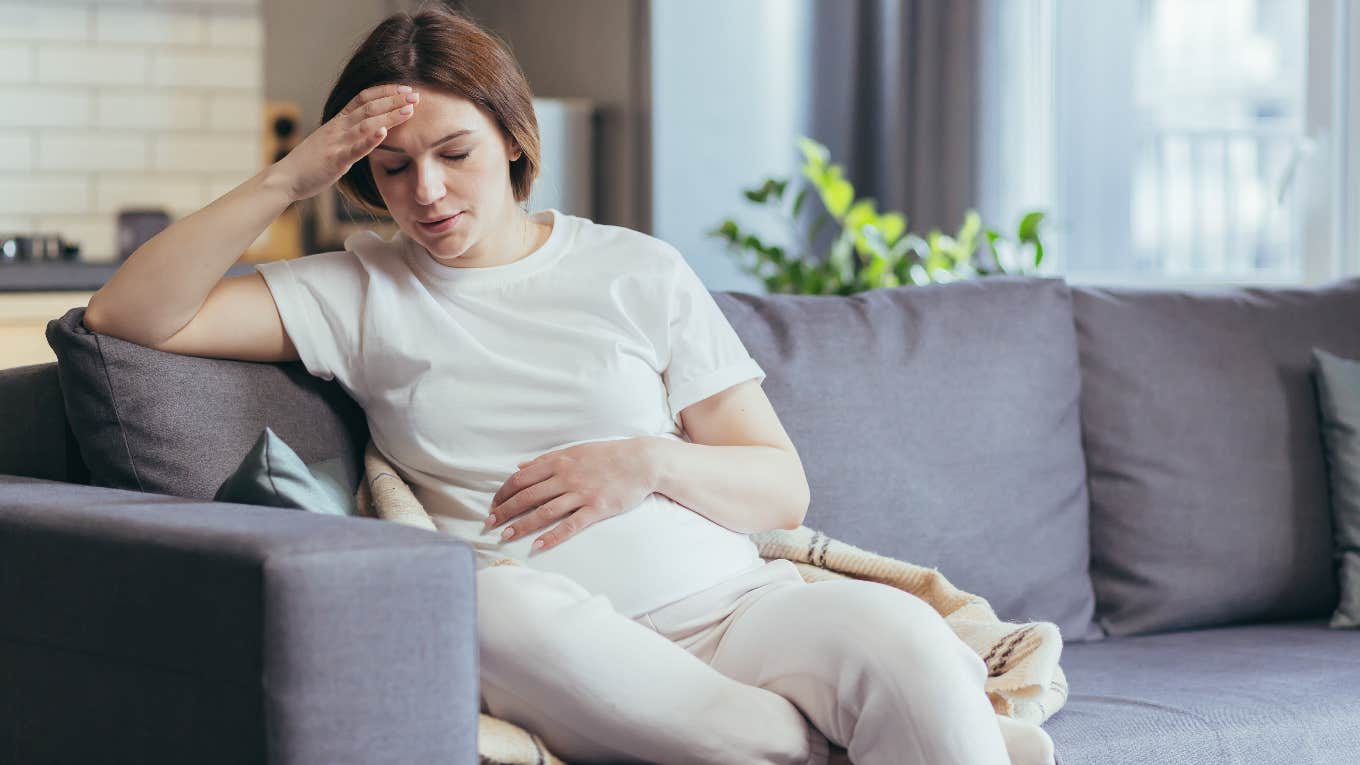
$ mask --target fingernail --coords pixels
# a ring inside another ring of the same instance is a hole
[[[513,527],[509,527],[504,530],[501,536],[501,540],[509,539],[514,535],[515,531]]]
[[[419,94],[412,92],[407,95],[405,100],[408,102],[413,103],[417,102],[419,99]]]
[[[406,93],[412,91],[412,86],[402,85],[398,87],[398,93]]]
[[[540,549],[544,546],[544,542],[540,539],[535,541],[531,546],[535,549]]]
[[[399,113],[404,114],[410,114],[413,110],[413,106],[409,105],[404,106],[399,109]]]

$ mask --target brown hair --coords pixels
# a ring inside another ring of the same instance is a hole
[[[453,92],[487,112],[522,155],[510,165],[510,179],[515,201],[526,202],[540,166],[540,137],[530,89],[521,69],[502,39],[450,8],[434,7],[412,15],[405,12],[393,14],[380,23],[356,49],[336,81],[323,107],[322,125],[334,117],[361,91],[376,84],[395,83],[432,86]],[[341,192],[358,204],[377,210],[386,209],[367,162],[362,160],[354,164],[338,182]]]

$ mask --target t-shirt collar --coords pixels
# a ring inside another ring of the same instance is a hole
[[[566,239],[566,216],[553,207],[530,214],[530,221],[542,224],[552,222],[552,230],[547,240],[531,253],[511,263],[482,267],[458,267],[446,265],[435,260],[424,246],[414,241],[403,231],[398,233],[403,245],[403,251],[414,267],[436,282],[463,287],[499,286],[523,279],[555,260],[562,250]]]

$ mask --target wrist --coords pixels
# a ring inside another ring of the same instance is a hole
[[[290,205],[301,200],[297,193],[295,181],[281,165],[281,163],[276,162],[260,172],[257,177],[261,189],[271,194],[286,205]]]
[[[662,492],[667,476],[671,453],[670,448],[674,443],[667,439],[653,436],[639,438],[642,467],[642,474],[650,493]]]

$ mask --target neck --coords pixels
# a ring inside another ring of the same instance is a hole
[[[508,264],[521,259],[536,249],[538,244],[537,226],[529,219],[529,214],[513,203],[508,209],[504,220],[497,223],[491,231],[461,256],[448,263],[456,267],[488,267]]]

